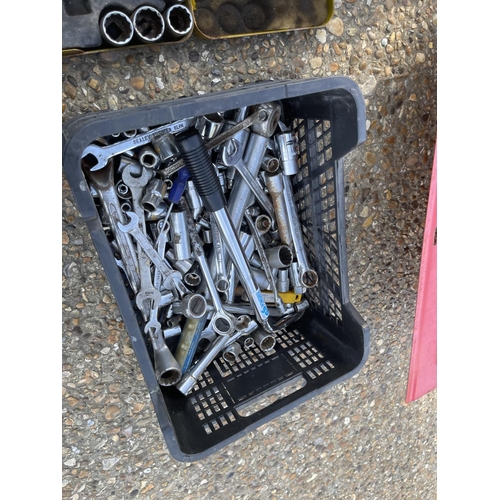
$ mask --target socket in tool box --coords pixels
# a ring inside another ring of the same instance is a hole
[[[201,459],[272,419],[359,372],[369,353],[369,328],[349,301],[345,229],[343,157],[363,142],[366,136],[364,100],[358,86],[348,78],[335,77],[291,82],[264,82],[240,89],[172,102],[94,115],[89,125],[88,117],[77,118],[63,127],[63,166],[79,209],[88,227],[114,293],[152,399],[165,440],[173,457],[184,462]],[[142,166],[138,160],[140,148],[133,144],[122,153],[120,131],[145,128],[152,143],[161,144],[154,134],[168,134],[168,151],[154,168]],[[224,189],[221,183],[231,167],[222,162],[247,124],[249,133],[240,166]],[[218,131],[225,141],[202,137],[206,117],[216,114],[231,125]],[[162,196],[165,209],[153,219],[141,203],[148,186],[154,186],[155,197]],[[85,153],[97,139],[105,151],[121,152],[98,163]],[[267,215],[263,226],[264,197],[271,204],[274,218]],[[131,198],[119,198],[127,189],[114,189],[122,183],[130,188]],[[287,134],[286,145],[274,140],[276,134]],[[266,176],[280,176],[278,184],[264,182]],[[279,162],[269,172],[269,156]],[[248,168],[253,182],[240,173]],[[166,113],[172,120],[168,126],[162,120]],[[152,178],[167,184],[158,189]],[[278,221],[288,229],[279,232]],[[286,244],[279,233],[289,235]]]
[[[62,0],[62,42],[63,56],[106,50],[116,47],[131,46],[156,43],[175,43],[184,41],[192,34],[194,26],[192,6],[190,0],[177,1],[165,0],[122,0],[111,3],[107,0]]]

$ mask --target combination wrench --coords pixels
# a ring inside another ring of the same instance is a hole
[[[96,144],[91,144],[86,147],[82,154],[82,158],[90,156],[94,158],[95,163],[90,170],[95,171],[99,170],[105,167],[109,159],[114,156],[124,153],[134,148],[148,144],[152,142],[153,138],[162,133],[167,132],[173,134],[181,132],[193,126],[196,122],[196,118],[188,118],[176,121],[172,123],[166,124],[144,133],[116,143],[106,146],[100,146]]]
[[[217,289],[211,274],[209,265],[203,249],[203,245],[196,230],[189,207],[184,197],[180,199],[180,206],[187,214],[188,233],[191,239],[192,254],[199,264],[202,273],[205,279],[205,283],[212,299],[215,309],[214,313],[211,319],[210,324],[214,331],[220,335],[228,335],[233,332],[236,324],[236,318],[231,314],[227,313],[224,309]]]
[[[157,310],[161,298],[161,294],[159,290],[153,286],[151,274],[151,262],[146,253],[138,246],[137,250],[140,280],[140,289],[136,296],[136,305],[142,313],[145,320],[150,319],[152,310]],[[127,164],[122,173],[122,180],[125,185],[129,187],[131,195],[133,210],[138,218],[138,227],[141,232],[146,234],[145,212],[141,204],[144,188],[150,180],[151,175],[149,170],[142,168],[140,177],[134,177],[131,173],[131,166]]]
[[[126,233],[130,233],[141,247],[149,258],[157,268],[162,275],[164,286],[167,290],[177,290],[177,286],[179,282],[182,282],[182,274],[178,271],[170,269],[167,265],[164,259],[162,259],[154,247],[149,238],[149,237],[140,230],[138,224],[138,217],[134,212],[130,211],[125,213],[130,218],[130,222],[124,225],[118,221],[118,226],[120,230]]]
[[[114,182],[114,168],[113,161],[109,161],[106,167],[97,172],[93,172],[90,170],[85,170],[87,176],[90,181],[91,185],[97,192],[109,221],[113,233],[116,239],[116,244],[118,248],[125,273],[132,289],[137,294],[140,284],[140,278],[138,272],[138,262],[134,246],[129,234],[125,234],[119,230],[117,223],[123,223],[125,219],[120,207],[121,203],[118,197]]]
[[[271,219],[272,225],[275,229],[276,225],[274,207],[266,195],[262,187],[259,183],[256,176],[249,171],[243,159],[244,151],[243,145],[239,141],[232,137],[228,142],[221,150],[221,159],[224,164],[229,167],[234,167],[236,170],[242,177],[254,195],[258,203],[267,213]]]

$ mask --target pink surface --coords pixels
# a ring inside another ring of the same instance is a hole
[[[433,390],[437,387],[437,244],[435,240],[437,228],[437,146],[436,146],[434,158],[424,234],[415,319],[413,337],[413,341],[408,381],[406,399],[407,403],[415,400]]]

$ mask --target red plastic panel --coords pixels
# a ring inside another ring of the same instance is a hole
[[[433,166],[424,234],[419,280],[410,366],[406,398],[406,403],[413,401],[433,390],[437,387],[437,146],[436,144]]]

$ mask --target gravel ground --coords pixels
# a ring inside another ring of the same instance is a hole
[[[62,121],[83,113],[129,107],[237,87],[244,83],[272,78],[276,80],[345,75],[358,82],[366,100],[367,142],[346,157],[347,244],[351,301],[371,328],[371,355],[358,375],[276,419],[202,461],[190,464],[173,461],[166,447],[143,378],[93,243],[77,210],[66,179],[62,177],[63,340],[62,345],[62,426],[63,498],[72,500],[145,498],[200,499],[204,498],[243,499],[333,498],[338,499],[436,499],[436,390],[411,404],[404,404],[408,373],[422,240],[436,131],[436,1],[398,0],[335,1],[336,15],[326,28],[214,42],[191,38],[181,45],[134,48],[62,58]]]

